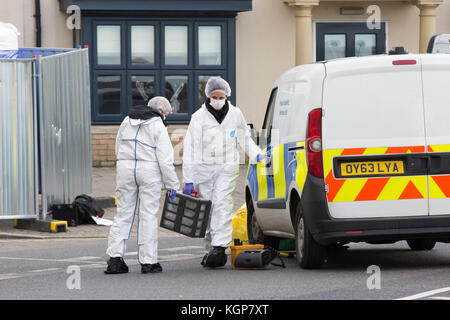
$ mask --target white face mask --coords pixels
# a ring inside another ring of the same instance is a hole
[[[225,99],[221,100],[210,99],[210,104],[215,110],[219,110],[222,109],[225,104],[226,100]]]

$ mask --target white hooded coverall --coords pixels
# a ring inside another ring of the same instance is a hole
[[[251,138],[250,132],[242,112],[228,102],[229,106],[228,112],[220,124],[204,105],[192,115],[184,143],[183,166],[183,183],[194,183],[194,187],[199,193],[199,197],[212,201],[210,219],[205,237],[206,248],[213,246],[227,247],[232,240],[233,195],[239,173],[239,155],[237,147],[237,142],[248,155],[250,161],[254,163],[258,154],[262,153],[260,149]]]
[[[110,230],[107,253],[111,257],[124,257],[126,248],[126,242],[129,238],[137,209],[138,229],[137,237],[138,247],[138,261],[142,264],[152,264],[157,263],[158,214],[162,183],[166,189],[179,189],[179,182],[173,164],[173,148],[167,130],[160,117],[154,117],[147,120],[139,120],[126,117],[122,123],[117,134],[116,143],[117,170],[116,179],[117,212]]]

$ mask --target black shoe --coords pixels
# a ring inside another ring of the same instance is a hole
[[[221,267],[225,265],[227,261],[227,256],[225,253],[226,248],[222,247],[213,247],[213,249],[203,257],[201,264],[205,267],[214,268]]]
[[[148,273],[159,273],[163,271],[163,270],[160,264],[158,263],[154,263],[156,264],[141,264],[141,273],[145,274]]]
[[[122,257],[111,257],[107,262],[108,266],[107,269],[103,272],[106,274],[113,274],[128,273],[129,270],[128,267],[124,261]]]

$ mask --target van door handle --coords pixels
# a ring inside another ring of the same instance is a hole
[[[424,175],[428,174],[429,169],[430,165],[430,158],[431,157],[423,155],[421,156],[417,155],[419,156],[408,156],[407,159],[406,163],[407,169],[407,173],[412,174],[424,174]]]
[[[430,175],[441,174],[449,174],[450,172],[450,153],[446,152],[444,153],[430,153],[429,156],[430,160],[429,165],[429,173]]]

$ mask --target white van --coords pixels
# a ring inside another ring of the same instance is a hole
[[[267,143],[271,156],[265,162],[249,165],[246,184],[246,200],[248,212],[248,233],[251,240],[273,245],[281,238],[296,239],[297,258],[303,268],[319,268],[329,247],[353,242],[390,243],[406,239],[413,250],[431,250],[437,242],[450,242],[450,98],[450,55],[420,54],[403,55],[381,55],[339,59],[299,66],[284,73],[275,83],[266,112],[263,128],[268,132]]]
[[[450,54],[450,34],[440,34],[432,37],[429,42],[427,50],[428,53],[441,53]]]

